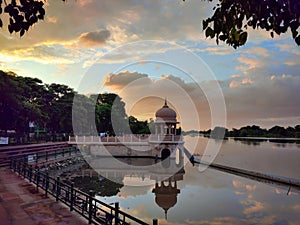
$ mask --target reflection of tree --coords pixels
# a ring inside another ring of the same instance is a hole
[[[94,176],[78,176],[73,178],[72,177],[71,181],[74,182],[75,187],[79,188],[81,190],[86,193],[89,193],[89,190],[94,190],[97,195],[102,196],[115,196],[123,186],[122,184],[118,183],[116,183],[108,179],[102,177]]]

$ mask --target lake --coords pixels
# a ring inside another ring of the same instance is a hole
[[[114,197],[97,196],[97,198],[108,203],[119,202],[121,209],[145,221],[150,221],[154,218],[159,219],[159,224],[187,225],[214,224],[298,224],[300,219],[300,200],[299,189],[257,181],[209,168],[201,173],[197,166],[193,166],[187,162],[184,169],[171,178],[172,185],[168,187],[168,182],[164,182],[162,186],[160,181],[155,187],[155,180],[143,173],[122,170],[123,177],[117,178],[125,184]],[[224,165],[281,176],[300,179],[300,145],[295,143],[277,143],[265,141],[237,141],[231,139],[227,140],[213,140],[217,143],[222,142],[221,149],[214,162]],[[204,154],[205,147],[209,139],[201,137],[195,137],[185,136],[185,145],[186,149],[195,149],[194,154]]]

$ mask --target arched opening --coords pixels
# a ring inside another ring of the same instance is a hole
[[[161,160],[163,160],[167,159],[170,155],[170,150],[165,148],[165,149],[162,150],[161,155]]]

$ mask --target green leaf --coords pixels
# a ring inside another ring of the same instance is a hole
[[[204,31],[206,29],[208,25],[208,21],[207,20],[203,20],[202,22],[203,28]]]
[[[24,29],[21,29],[20,33],[20,37],[22,37],[24,35],[25,31]]]
[[[299,45],[300,45],[300,35],[298,35],[295,39],[296,44]]]
[[[246,43],[247,39],[247,34],[248,36],[247,32],[245,32],[241,33],[241,35],[239,37],[239,43],[240,45],[244,45]]]
[[[8,28],[10,35],[13,31],[13,29],[11,25],[8,25]]]
[[[210,27],[207,27],[205,34],[207,38],[209,36],[212,38],[214,38],[215,34],[214,30]]]

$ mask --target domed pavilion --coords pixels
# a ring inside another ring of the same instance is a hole
[[[156,134],[169,135],[176,135],[176,125],[179,123],[176,118],[177,116],[176,112],[168,106],[167,101],[165,98],[165,103],[163,107],[157,110],[155,114],[156,119],[155,122],[155,132]]]

